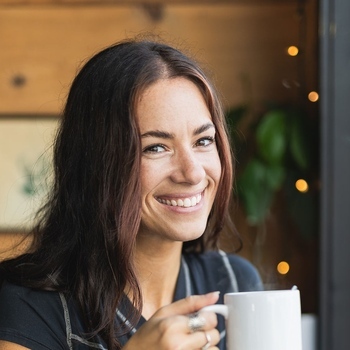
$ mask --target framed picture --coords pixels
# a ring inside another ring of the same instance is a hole
[[[52,145],[56,133],[59,117],[57,116],[0,116],[0,231],[5,232],[15,231],[18,232],[29,230],[33,224],[35,214],[43,203],[49,190],[52,176]]]

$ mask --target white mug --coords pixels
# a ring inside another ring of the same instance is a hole
[[[224,295],[224,305],[217,304],[206,307],[201,310],[213,311],[224,316],[226,319],[227,350],[302,350],[301,319],[300,292],[296,289],[290,290],[279,290],[247,292],[229,293]]]

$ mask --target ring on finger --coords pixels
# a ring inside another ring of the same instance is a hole
[[[204,318],[199,316],[198,312],[193,314],[189,315],[188,327],[192,333],[198,331],[202,329],[206,322]]]
[[[211,337],[208,333],[204,331],[204,332],[206,339],[207,342],[206,343],[201,349],[202,350],[208,350],[211,345]]]

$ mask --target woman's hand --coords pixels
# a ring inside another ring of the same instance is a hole
[[[191,328],[189,315],[196,312],[205,306],[215,304],[218,299],[218,293],[214,292],[205,295],[191,296],[173,303],[158,310],[132,337],[123,348],[123,350],[148,350],[152,349],[163,350],[187,350],[208,349],[213,350],[218,348],[214,346],[220,341],[220,335],[216,328],[217,322],[217,318],[215,312],[199,312],[199,323],[204,325],[197,331],[193,332]],[[207,345],[209,339],[211,343]]]

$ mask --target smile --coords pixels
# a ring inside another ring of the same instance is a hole
[[[168,199],[156,198],[158,202],[159,202],[166,205],[172,206],[183,207],[187,208],[196,206],[201,200],[202,196],[203,195],[199,194],[197,195],[192,197],[179,199]]]

